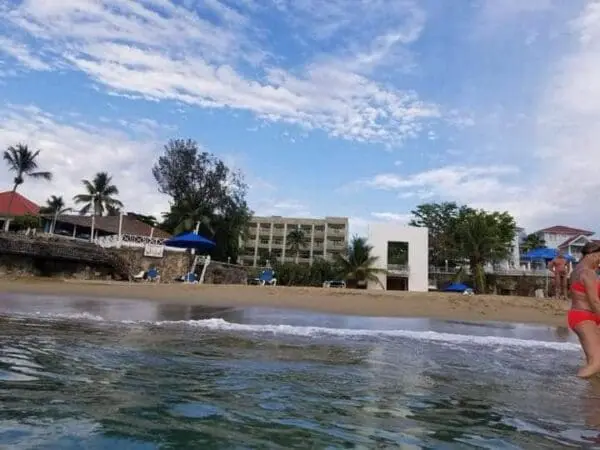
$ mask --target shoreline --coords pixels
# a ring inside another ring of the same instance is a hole
[[[434,292],[422,293],[399,291],[373,291],[342,289],[327,289],[315,287],[281,287],[235,285],[195,285],[138,283],[103,281],[52,280],[35,278],[0,279],[0,294],[83,297],[145,300],[164,303],[240,308],[259,307],[303,310],[316,312],[373,317],[387,317],[428,318],[442,320],[455,320],[475,322],[487,321],[534,324],[566,327],[566,314],[568,302],[551,299],[487,295],[464,296],[459,294]]]

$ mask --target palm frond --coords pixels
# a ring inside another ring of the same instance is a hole
[[[53,176],[51,172],[45,171],[41,172],[34,172],[29,174],[29,176],[35,179],[43,179],[49,181],[51,181]]]
[[[79,210],[79,214],[82,215],[87,215],[90,210],[92,206],[91,203],[89,203],[85,205]]]

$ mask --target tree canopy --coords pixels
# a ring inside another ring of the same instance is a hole
[[[373,247],[367,243],[367,239],[363,237],[354,236],[351,240],[345,253],[343,254],[335,254],[334,258],[334,262],[339,268],[339,272],[345,280],[358,286],[365,286],[369,281],[381,284],[377,274],[383,274],[388,272],[386,270],[375,267],[378,257],[371,254]]]
[[[480,292],[485,291],[484,265],[506,259],[512,250],[513,242],[517,228],[513,217],[506,212],[490,212],[480,209],[474,209],[467,206],[460,206],[452,202],[430,203],[419,205],[412,213],[414,217],[409,224],[413,226],[423,226],[429,229],[430,264],[440,266],[444,264],[446,260],[456,263],[468,262],[474,277],[476,290]]]
[[[160,192],[169,196],[171,200],[170,210],[164,215],[163,228],[173,233],[193,230],[199,222],[201,234],[214,239],[217,245],[212,252],[213,258],[225,260],[229,257],[236,262],[239,251],[239,237],[246,232],[251,213],[245,200],[247,189],[242,174],[227,167],[225,163],[214,155],[200,150],[196,141],[176,139],[168,142],[164,148],[164,154],[160,156],[152,170]]]
[[[123,205],[116,197],[119,193],[118,188],[112,182],[112,177],[106,172],[97,172],[92,180],[82,180],[86,192],[75,196],[74,200],[76,204],[84,204],[80,210],[80,214],[87,214],[91,209],[93,215],[100,215],[109,214],[116,215]]]
[[[52,173],[47,171],[38,171],[38,158],[41,150],[31,151],[27,145],[19,143],[15,146],[10,146],[3,152],[3,160],[7,163],[9,171],[14,172],[13,188],[12,193],[16,192],[19,186],[23,184],[26,176],[35,179],[42,179],[48,181],[52,181]],[[14,198],[14,194],[10,199],[7,213],[10,214],[12,204]]]
[[[538,234],[534,233],[527,235],[521,245],[521,249],[525,252],[540,248],[546,248],[546,244],[544,239]]]

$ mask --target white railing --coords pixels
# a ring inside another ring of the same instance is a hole
[[[405,274],[409,274],[410,272],[410,267],[407,265],[392,264],[388,264],[387,268],[388,272],[395,273]]]
[[[509,276],[552,276],[552,274],[549,270],[544,268],[538,269],[528,269],[523,267],[519,268],[514,268],[492,267],[488,266],[484,268],[484,273]],[[458,273],[461,269],[461,267],[450,267],[446,268],[442,267],[435,267],[429,266],[429,274],[435,274],[446,275]],[[467,266],[463,266],[462,269],[466,274],[470,274],[472,270]]]
[[[154,238],[154,237],[123,234],[120,240],[118,235],[103,236],[95,239],[94,242],[98,245],[104,248],[144,248],[148,245],[163,246],[166,239],[162,238]],[[170,251],[174,251],[183,252],[185,249],[170,247],[166,247],[164,248]]]

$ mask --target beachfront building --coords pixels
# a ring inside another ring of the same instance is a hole
[[[429,281],[428,258],[428,229],[424,227],[417,227],[405,226],[392,223],[373,223],[368,226],[368,243],[373,246],[372,255],[378,257],[376,267],[388,270],[387,274],[378,274],[380,283],[369,282],[368,289],[404,290],[419,292],[428,292]]]
[[[6,191],[4,192],[0,192],[0,230],[9,231],[11,222],[18,216],[29,215],[39,215],[40,206],[25,197],[18,192]]]
[[[145,223],[127,214],[109,216],[61,215],[57,217],[55,227],[52,231],[53,217],[43,217],[43,224],[44,232],[59,235],[66,238],[90,240],[105,248],[112,248],[131,247],[144,248],[146,252],[158,252],[162,257],[163,245],[164,241],[172,236],[169,233]]]
[[[544,241],[547,248],[557,249],[562,252],[571,255],[578,261],[581,257],[581,248],[587,243],[593,240],[594,232],[581,229],[560,225],[550,227],[539,230],[533,233],[539,237]]]
[[[331,259],[337,253],[342,253],[346,250],[348,243],[348,217],[302,218],[296,218],[277,216],[255,216],[250,220],[248,236],[240,242],[243,254],[242,260],[245,265],[260,266],[267,260],[276,260],[282,262],[295,262],[297,254],[290,252],[291,242],[289,238],[291,231],[300,230],[305,239],[297,259],[299,263],[311,264],[316,258]]]

